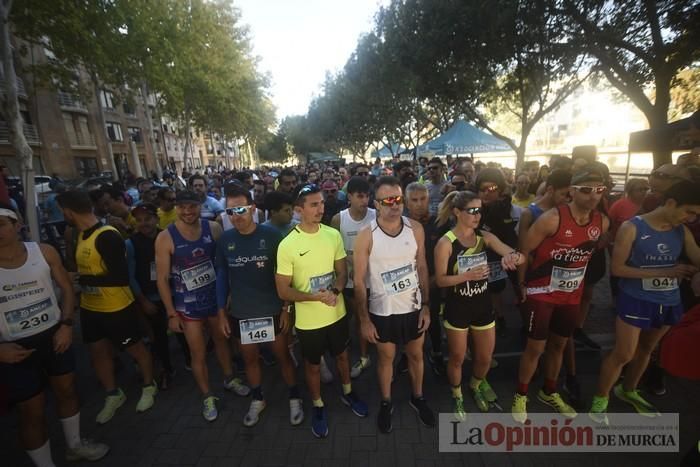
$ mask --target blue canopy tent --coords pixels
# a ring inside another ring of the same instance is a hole
[[[395,155],[398,155],[406,151],[406,149],[398,144],[394,144],[390,146],[384,146],[381,150],[372,152],[372,157],[374,158],[379,157],[383,159],[387,158],[391,158]]]
[[[457,120],[448,130],[436,138],[418,147],[419,153],[431,153],[435,155],[450,155],[469,154],[483,152],[512,151],[512,148],[504,141],[478,129],[463,120]]]

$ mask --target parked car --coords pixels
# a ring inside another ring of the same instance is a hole
[[[34,175],[35,191],[39,194],[48,193],[53,190],[49,187],[49,182],[51,181],[51,177],[46,175]],[[23,192],[23,188],[21,178],[17,176],[7,176],[10,188],[17,188]]]

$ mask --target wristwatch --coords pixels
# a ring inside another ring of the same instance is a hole
[[[335,287],[333,287],[329,289],[331,292],[337,296],[341,293],[339,289]]]
[[[60,320],[59,323],[60,325],[64,325],[70,327],[72,327],[74,324],[74,320],[71,318],[65,318],[67,319]]]

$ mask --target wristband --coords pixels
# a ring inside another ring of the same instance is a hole
[[[168,318],[169,319],[175,318],[179,316],[176,314],[171,314],[173,315],[169,315]]]

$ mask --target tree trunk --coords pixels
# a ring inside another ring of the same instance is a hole
[[[11,141],[13,147],[19,160],[21,169],[21,176],[24,190],[26,222],[29,228],[32,241],[40,241],[40,236],[35,188],[33,164],[33,152],[25,137],[23,129],[23,120],[20,114],[17,87],[17,82],[14,65],[10,40],[9,17],[12,2],[0,1],[0,51],[0,58],[2,62],[5,87],[5,97],[2,110],[4,116],[8,123]]]
[[[185,130],[186,134],[185,143],[185,147],[183,153],[184,162],[183,160],[184,170],[187,170],[189,172],[194,169],[194,162],[193,158],[190,158],[191,165],[188,169],[188,153],[191,147],[190,128],[190,116],[189,109],[186,103],[185,108]]]
[[[646,115],[649,125],[651,131],[659,133],[654,138],[653,160],[654,168],[657,168],[662,165],[672,162],[672,150],[673,150],[670,132],[667,131],[668,120],[667,115],[668,106],[664,107],[657,104],[653,107],[654,111],[652,115]]]

